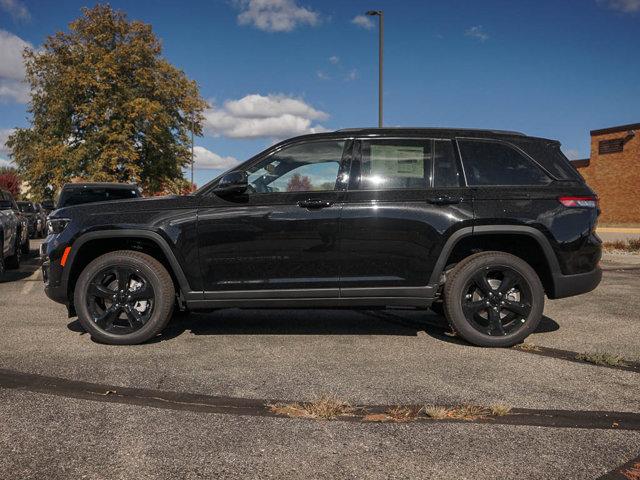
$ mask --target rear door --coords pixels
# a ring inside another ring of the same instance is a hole
[[[471,224],[473,217],[473,205],[468,189],[463,186],[463,179],[453,144],[450,139],[398,138],[359,139],[355,145],[348,191],[345,198],[341,221],[341,248],[342,254],[341,297],[373,296],[424,296],[430,294],[429,280],[444,243],[455,230]]]

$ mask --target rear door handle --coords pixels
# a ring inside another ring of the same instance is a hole
[[[443,196],[439,196],[437,197],[432,197],[427,199],[427,202],[436,205],[448,205],[461,203],[462,199],[463,198],[457,197]]]
[[[334,203],[332,202],[323,200],[315,199],[310,199],[298,202],[298,206],[301,208],[314,209],[320,209],[324,208],[329,207]]]

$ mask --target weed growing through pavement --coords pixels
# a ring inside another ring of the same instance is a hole
[[[536,345],[529,343],[523,342],[525,343],[518,344],[513,347],[515,348],[523,351],[534,352],[538,352],[542,350]]]
[[[606,366],[627,366],[623,357],[619,355],[602,352],[595,352],[591,353],[581,353],[576,355],[576,359],[597,365]]]
[[[619,240],[610,242],[606,242],[602,245],[605,251],[610,252],[621,251],[631,253],[640,253],[640,239],[632,239],[625,241]]]

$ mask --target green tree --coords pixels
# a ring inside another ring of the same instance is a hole
[[[81,17],[69,24],[69,32],[59,32],[47,38],[40,50],[25,50],[26,78],[31,87],[31,99],[29,105],[30,127],[16,130],[7,141],[11,154],[23,177],[30,184],[32,195],[38,199],[51,196],[51,189],[55,190],[73,178],[94,181],[137,182],[148,192],[186,188],[182,170],[190,161],[190,129],[197,135],[202,135],[203,111],[207,105],[200,95],[197,84],[161,56],[161,45],[150,25],[137,21],[129,21],[125,13],[112,10],[110,6],[98,5],[91,9],[85,8]]]

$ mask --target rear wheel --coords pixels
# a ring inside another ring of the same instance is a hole
[[[90,263],[79,276],[74,293],[74,301],[79,321],[95,340],[109,344],[138,344],[155,337],[167,324],[171,316],[175,300],[175,290],[171,277],[162,264],[152,257],[143,253],[125,250],[108,253],[99,257]]]
[[[528,263],[518,257],[502,252],[483,252],[471,256],[460,262],[451,272],[445,284],[445,299],[444,303],[446,316],[451,326],[462,338],[475,345],[494,347],[508,347],[521,342],[536,329],[542,317],[544,305],[544,290],[537,274]]]
[[[30,240],[28,235],[24,236],[26,237],[24,242],[22,242],[20,247],[22,254],[27,255],[31,254],[30,253]]]
[[[19,242],[19,238],[16,238],[14,248],[14,254],[10,256],[6,259],[5,265],[7,269],[17,269],[20,267],[21,259],[21,251]]]

